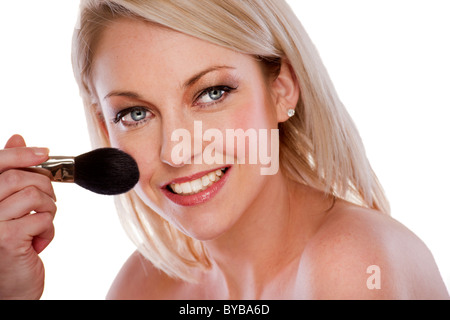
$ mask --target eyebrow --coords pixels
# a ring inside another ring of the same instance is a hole
[[[200,72],[192,77],[184,83],[183,87],[185,88],[191,86],[201,79],[202,77],[211,72],[212,72],[223,69],[235,69],[235,68],[227,66],[216,66],[212,67]]]
[[[140,96],[136,93],[130,91],[126,91],[114,90],[107,94],[103,99],[105,100],[111,97],[112,96],[119,96],[128,97],[136,99],[140,99]]]
[[[234,67],[226,66],[214,66],[212,67],[207,69],[196,74],[188,80],[183,84],[183,88],[186,88],[193,85],[197,82],[204,76],[209,73],[219,70],[224,69],[235,69]],[[112,96],[119,96],[132,98],[137,99],[141,99],[140,95],[134,92],[130,91],[126,91],[114,90],[107,94],[103,99],[105,100],[111,97]]]

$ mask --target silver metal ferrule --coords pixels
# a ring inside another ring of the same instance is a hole
[[[46,175],[53,181],[60,182],[74,182],[74,166],[75,162],[74,157],[58,156],[51,156],[47,161],[36,166],[26,168],[26,170]]]

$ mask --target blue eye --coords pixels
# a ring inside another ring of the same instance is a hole
[[[146,111],[141,109],[137,109],[130,112],[130,117],[131,115],[132,120],[137,121],[143,120],[146,116],[147,112]]]
[[[223,99],[225,95],[231,91],[237,89],[235,88],[231,88],[227,86],[218,86],[216,87],[212,87],[205,90],[200,94],[196,101],[196,104],[203,105],[207,105],[213,103],[215,103]]]
[[[152,112],[143,107],[132,107],[121,111],[116,115],[113,121],[117,123],[121,122],[121,124],[127,127],[133,126],[137,126],[146,123],[150,119],[154,117]]]
[[[220,99],[222,97],[225,92],[224,90],[216,89],[211,89],[213,90],[208,91],[208,96],[210,99],[215,101]]]

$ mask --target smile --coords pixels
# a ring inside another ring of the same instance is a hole
[[[165,196],[175,203],[182,206],[191,206],[203,203],[209,200],[216,195],[226,182],[232,167],[223,168],[208,172],[200,173],[193,176],[174,180],[161,189]]]
[[[206,174],[200,178],[195,180],[182,183],[173,183],[167,186],[167,187],[171,192],[182,195],[193,195],[205,190],[215,183],[218,182],[225,173],[228,168],[223,168]]]

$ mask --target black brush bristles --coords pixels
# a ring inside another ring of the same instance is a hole
[[[106,195],[115,195],[127,192],[135,186],[139,179],[139,171],[136,161],[128,154],[118,149],[112,148],[100,148],[75,157],[74,182],[84,188],[96,193]]]

